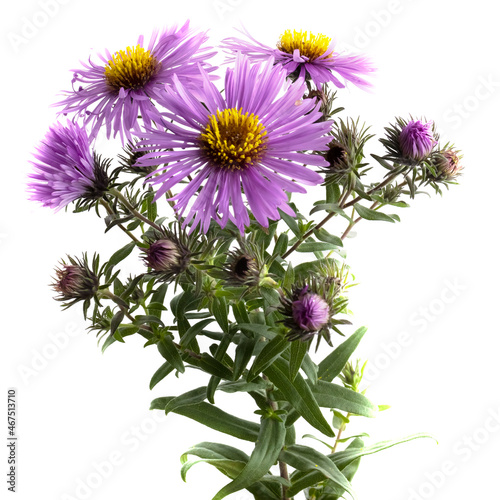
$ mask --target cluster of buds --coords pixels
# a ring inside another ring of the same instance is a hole
[[[366,360],[364,364],[360,365],[361,360],[357,359],[355,367],[351,362],[347,362],[339,376],[342,381],[344,386],[356,392],[359,392],[359,389],[367,362]]]

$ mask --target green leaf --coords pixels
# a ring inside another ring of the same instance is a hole
[[[234,379],[231,370],[208,354],[204,353],[200,355],[200,358],[191,357],[186,361],[190,364],[199,368],[209,374],[214,375],[223,379],[230,380]]]
[[[282,393],[285,398],[307,422],[324,434],[330,437],[336,436],[333,431],[325,419],[317,403],[309,386],[302,377],[298,373],[293,382],[288,379],[289,369],[289,365],[281,358],[279,358],[263,372],[270,380]]]
[[[207,387],[199,387],[199,388],[189,391],[179,396],[175,397],[168,402],[165,407],[165,413],[174,412],[179,408],[196,404],[203,402],[206,398],[206,393]]]
[[[250,360],[252,356],[255,347],[256,339],[252,337],[252,339],[244,335],[241,335],[241,340],[239,341],[235,351],[234,366],[234,379],[237,380],[242,374]]]
[[[348,491],[352,498],[356,498],[355,494],[349,482],[335,464],[326,456],[312,448],[302,445],[291,445],[282,451],[279,457],[280,461],[283,461],[300,471],[315,471],[319,472],[325,477],[329,479],[334,483],[340,486],[343,490]]]
[[[234,334],[224,334],[224,335],[218,346],[214,356],[214,359],[221,362],[223,361],[226,355],[227,350],[230,344]],[[219,385],[221,379],[217,376],[212,376],[207,387],[206,396],[210,403],[214,404],[214,395],[218,385]]]
[[[369,208],[363,206],[359,204],[354,204],[354,208],[359,215],[361,217],[367,220],[376,221],[383,221],[390,222],[394,223],[394,220],[389,216],[385,214]]]
[[[224,459],[198,459],[200,460],[195,460],[184,463],[181,468],[181,476],[184,482],[186,482],[186,475],[190,468],[195,465],[199,463],[206,463],[211,465],[217,468],[221,472],[225,475],[232,479],[238,476],[242,471],[246,464],[246,462],[236,461]]]
[[[215,318],[220,327],[225,334],[229,331],[228,315],[226,301],[224,297],[215,297],[213,301],[212,307],[212,311]]]
[[[135,248],[136,244],[135,242],[131,242],[120,249],[111,256],[106,266],[106,270],[108,270],[112,267],[124,260],[132,251]]]
[[[184,373],[185,369],[181,356],[170,335],[165,335],[157,344],[160,353],[178,372]]]
[[[190,345],[190,344],[203,329],[209,324],[215,320],[212,317],[207,319],[203,320],[192,326],[187,330],[181,338],[180,343],[181,346],[186,347]]]
[[[378,411],[378,407],[369,401],[366,397],[361,394],[336,384],[320,380],[316,385],[310,384],[312,390],[315,398],[319,406],[329,408],[333,408],[350,413],[367,417],[374,417]]]
[[[116,332],[125,315],[125,311],[121,310],[119,310],[113,317],[110,324],[110,331],[113,335]],[[124,342],[123,338],[119,333],[118,336],[115,336],[116,339],[122,342]]]
[[[269,339],[272,339],[276,337],[271,333],[271,328],[266,325],[255,323],[243,323],[238,325],[238,327],[242,332],[247,331],[256,333]]]
[[[307,376],[309,381],[313,384],[316,384],[318,380],[318,367],[312,360],[308,353],[305,354],[302,364],[302,368],[304,372]]]
[[[199,403],[176,408],[173,412],[196,421],[210,428],[243,440],[254,442],[257,440],[260,428],[259,424],[239,418],[235,416],[225,412],[217,407],[206,402]],[[153,400],[150,409],[157,409],[164,410],[169,402],[174,397],[164,397]]]
[[[193,455],[205,459],[227,459],[247,463],[249,458],[247,454],[240,450],[231,446],[223,444],[210,442],[202,442],[192,447],[180,457],[182,463],[186,463],[188,460],[188,455]]]
[[[212,500],[220,500],[230,494],[248,487],[262,479],[268,472],[270,468],[274,465],[283,446],[285,437],[285,426],[283,422],[274,418],[269,418],[263,417],[261,420],[260,432],[254,449],[247,463],[239,475],[230,483],[223,488],[214,496]]]
[[[340,206],[336,203],[317,203],[319,204],[315,204],[314,208],[310,211],[309,215],[312,215],[320,211],[325,211],[329,213],[331,212],[339,214],[343,216],[348,217],[347,216]]]
[[[290,358],[289,362],[290,372],[290,379],[292,382],[295,378],[302,364],[304,358],[307,353],[309,342],[293,341],[290,346]]]
[[[319,228],[321,229],[316,229],[314,230],[314,234],[318,240],[325,242],[330,243],[338,247],[343,247],[343,243],[341,239],[338,237],[331,234],[323,228]]]
[[[273,258],[280,256],[286,252],[288,245],[288,236],[286,233],[282,233],[279,237],[275,245],[273,252]]]
[[[303,252],[301,253],[310,252],[319,252],[323,251],[334,250],[339,247],[339,245],[326,242],[310,242],[308,241],[303,243],[297,248],[297,252]]]
[[[363,456],[370,455],[389,448],[399,444],[420,438],[434,438],[427,434],[417,434],[398,440],[380,442],[370,447],[363,447],[351,446],[347,449],[343,451],[328,455],[328,457],[341,471],[354,461]],[[291,497],[305,488],[312,486],[323,480],[325,475],[318,471],[313,471],[306,473],[291,474],[292,485],[286,494]],[[353,444],[357,442],[356,439]]]
[[[276,360],[280,355],[291,343],[284,337],[280,335],[276,335],[271,341],[266,343],[266,344],[254,361],[246,379],[249,381],[256,377]]]
[[[134,324],[137,325],[150,324],[152,323],[157,324],[163,327],[164,327],[164,325],[162,321],[158,317],[151,315],[137,315],[135,318]]]
[[[283,288],[287,289],[291,289],[293,285],[295,282],[295,274],[293,266],[291,263],[289,263],[286,270],[285,275],[283,279]]]
[[[361,327],[346,340],[341,344],[321,362],[320,361],[318,372],[318,379],[330,382],[341,373],[342,370],[357,347],[367,330],[367,327]]]
[[[297,223],[295,219],[289,215],[278,209],[279,215],[280,215],[280,219],[284,221],[290,229],[291,229],[295,236],[300,237],[301,233],[301,232]]]
[[[250,321],[246,307],[245,303],[242,301],[238,301],[240,302],[233,303],[232,308],[233,306],[233,313],[237,323],[250,323]]]
[[[338,200],[339,201],[341,196],[340,187],[338,184],[332,183],[328,183],[326,186],[326,200],[328,204],[338,204]]]
[[[165,361],[155,373],[152,377],[150,383],[150,389],[152,389],[162,380],[171,373],[174,369],[174,367],[167,361]]]
[[[161,318],[162,311],[165,310],[164,306],[160,307],[164,302],[165,297],[168,287],[168,283],[163,283],[153,294],[150,302],[148,306],[148,314]]]

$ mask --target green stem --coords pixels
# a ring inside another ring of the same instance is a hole
[[[344,233],[342,234],[341,239],[342,240],[344,240],[355,225],[362,220],[362,217],[358,217],[358,218],[352,221],[346,229]],[[370,209],[375,209],[379,203],[380,202],[374,202],[370,207]]]
[[[126,317],[135,324],[136,318],[131,315],[127,308],[123,305],[120,298],[108,289],[104,290],[100,290],[99,294],[101,298],[107,298],[111,300],[117,304],[120,309],[124,312]],[[201,359],[203,357],[195,352],[188,349],[183,349],[182,346],[174,342],[174,345],[182,352],[193,358],[197,359]],[[141,325],[141,328],[151,333],[154,333],[151,327],[147,325]]]
[[[346,428],[346,424],[344,423],[339,430],[337,434],[335,442],[333,447],[331,451],[333,452],[331,453],[335,453],[337,447],[341,437],[342,433]],[[349,413],[347,413],[346,418],[349,418],[351,414]]]
[[[150,220],[141,213],[134,208],[127,199],[121,192],[114,188],[109,190],[109,193],[117,198],[127,209],[132,214],[137,218],[143,222],[149,225],[153,228],[162,233],[162,228]]]
[[[102,198],[98,202],[103,206],[104,206],[109,215],[117,215],[113,210],[109,203]],[[137,243],[140,243],[140,240],[139,240],[129,231],[120,223],[116,225],[124,232],[134,241]]]
[[[289,477],[287,466],[286,462],[279,461],[280,476],[284,479],[288,481]],[[274,411],[278,410],[278,406],[276,402],[270,396],[273,391],[270,389],[266,389],[267,397],[267,401],[271,409]],[[289,500],[286,495],[288,487],[282,484],[282,500]],[[263,374],[263,380],[269,381],[268,377]]]
[[[297,241],[288,251],[283,254],[282,258],[285,259],[290,255],[308,238],[313,234],[315,230],[319,229],[325,225],[328,221],[336,215],[336,212],[331,212],[321,221],[318,224],[308,231],[300,238]],[[367,192],[366,194],[369,195],[377,191],[388,184],[400,174],[398,173],[389,175],[386,179]],[[354,205],[360,201],[365,198],[359,196],[347,203],[343,203],[339,205],[341,209],[344,209]]]

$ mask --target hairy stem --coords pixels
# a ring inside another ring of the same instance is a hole
[[[162,228],[150,220],[133,207],[124,195],[119,191],[113,188],[109,190],[109,193],[116,197],[122,204],[122,205],[126,207],[128,211],[140,220],[160,232],[162,232]]]
[[[355,225],[362,220],[362,217],[358,217],[358,218],[354,220],[350,223],[341,237],[341,240],[344,240]],[[374,202],[370,207],[370,209],[375,209],[379,204],[379,202]]]
[[[288,481],[289,477],[287,466],[286,462],[279,461],[280,476],[284,479]],[[267,401],[271,409],[274,411],[278,410],[278,406],[276,402],[272,398],[271,400],[270,394],[272,393],[272,389],[267,389]],[[289,500],[286,496],[286,492],[288,488],[284,485],[282,485],[282,500]],[[268,376],[263,375],[264,380],[269,381]]]
[[[308,238],[313,234],[315,230],[319,229],[325,225],[328,221],[336,215],[336,212],[331,212],[321,221],[311,229],[305,233],[302,237],[298,239],[296,243],[288,250],[282,256],[283,259],[287,258],[290,255]],[[384,180],[368,191],[366,194],[369,195],[379,190],[388,184],[397,177],[400,173],[393,173]],[[341,209],[344,209],[354,205],[360,201],[365,198],[358,196],[349,202],[345,203],[345,200],[339,205]]]
[[[109,203],[107,202],[102,198],[98,202],[103,206],[104,206],[109,215],[116,215]],[[137,243],[140,243],[140,240],[139,240],[129,231],[120,223],[116,225],[124,232],[134,241]]]

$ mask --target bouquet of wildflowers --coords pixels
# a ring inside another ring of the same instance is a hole
[[[437,193],[454,183],[461,170],[460,155],[451,144],[441,145],[433,121],[397,117],[380,140],[387,152],[383,157],[365,152],[374,135],[357,119],[342,117],[343,109],[337,105],[338,94],[348,84],[367,89],[373,65],[363,56],[338,53],[328,36],[286,30],[274,48],[265,46],[243,30],[240,38],[226,38],[219,47],[228,57],[223,79],[219,85],[219,69],[209,63],[218,50],[205,47],[207,34],[192,31],[188,24],[155,32],[146,46],[142,35],[136,45],[113,53],[108,51],[74,71],[73,86],[57,104],[65,117],[51,127],[36,151],[29,187],[32,199],[56,210],[72,206],[75,213],[94,209],[109,231],[122,231],[125,245],[103,261],[98,254],[66,257],[56,270],[53,286],[65,308],[83,302],[83,312],[105,349],[135,334],[144,338],[145,347],[159,350],[158,363],[149,387],[162,383],[170,395],[153,400],[151,409],[177,413],[237,439],[255,443],[250,455],[229,444],[204,442],[189,448],[182,457],[182,477],[197,462],[206,462],[229,478],[226,486],[208,496],[218,500],[245,488],[258,500],[292,498],[302,492],[307,499],[331,500],[354,494],[351,483],[362,457],[422,435],[415,435],[399,441],[365,444],[363,435],[345,437],[343,433],[353,416],[372,417],[385,408],[370,401],[362,388],[364,363],[350,361],[367,328],[351,330],[354,319],[348,308],[348,289],[353,284],[342,242],[361,220],[395,222],[400,217],[386,211],[408,206],[407,201],[429,187]],[[246,394],[255,406],[255,414],[247,418],[217,404],[217,392]],[[175,377],[192,368],[206,373],[206,385],[172,396]],[[94,149],[97,136],[119,137],[124,149],[115,159],[104,158]],[[119,270],[124,259],[142,259],[142,272],[126,277]],[[302,418],[318,436],[296,437],[295,424]],[[309,215],[300,207],[308,188],[315,198]],[[336,218],[345,224],[339,235],[329,231],[329,220]],[[323,360],[317,359],[317,350],[322,341],[331,347]],[[321,451],[306,439],[311,437],[321,440]]]

